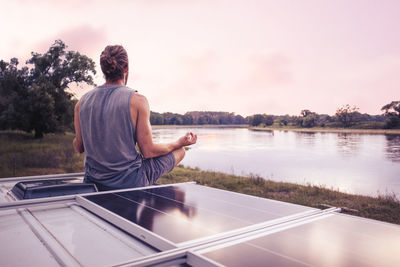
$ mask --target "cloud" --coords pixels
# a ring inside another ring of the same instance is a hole
[[[220,65],[222,64],[221,59],[215,51],[211,49],[204,49],[175,58],[178,59],[170,67],[173,71],[170,76],[164,76],[163,81],[157,80],[153,77],[146,77],[148,90],[146,94],[155,110],[162,111],[172,110],[172,107],[180,107],[173,109],[178,112],[183,112],[191,110],[202,110],[217,109],[220,98],[221,89],[220,76],[222,75]],[[164,73],[169,73],[169,70],[163,69]],[[165,99],[170,99],[171,101],[166,102]]]
[[[236,70],[231,74],[234,81],[231,85],[229,97],[227,100],[232,109],[241,114],[268,113],[280,113],[293,112],[289,108],[292,92],[295,85],[294,77],[292,69],[291,60],[285,55],[281,53],[267,53],[260,52],[247,55],[232,64],[238,66]],[[281,111],[286,109],[288,111]]]
[[[213,49],[205,49],[182,57],[176,66],[179,71],[167,85],[168,90],[164,91],[162,97],[158,94],[151,99],[154,106],[160,110],[171,109],[171,104],[164,101],[174,95],[174,102],[179,103],[180,111],[197,110],[235,111],[241,114],[249,114],[255,112],[269,112],[285,108],[281,106],[290,93],[290,88],[294,79],[291,69],[291,61],[285,55],[278,53],[268,54],[258,53],[250,55],[232,56]]]
[[[104,47],[107,40],[107,33],[102,29],[93,27],[89,25],[80,25],[70,28],[64,29],[55,34],[48,38],[37,43],[34,47],[34,51],[41,53],[43,53],[47,51],[49,47],[53,44],[55,40],[60,39],[68,46],[68,50],[73,50],[92,57],[95,55],[100,55],[100,53]]]
[[[206,91],[210,92],[216,89],[218,86],[217,78],[218,74],[218,69],[219,59],[215,51],[208,49],[206,49],[195,55],[188,56],[188,55],[181,57],[181,71],[183,71],[181,79],[183,87],[180,88],[184,90],[184,87],[196,87],[200,91]]]
[[[93,4],[94,4],[94,0],[87,0],[83,1],[79,0],[70,0],[66,1],[58,0],[16,0],[15,2],[22,6],[31,5],[37,5],[39,4],[45,6],[49,6],[66,7],[81,6],[79,7],[85,6],[89,6]]]
[[[246,81],[245,81],[248,86],[255,88],[264,88],[270,86],[282,85],[289,83],[293,81],[293,76],[290,70],[290,60],[286,56],[276,53],[278,54],[256,54],[252,55],[246,60],[245,65],[247,66],[248,74]]]

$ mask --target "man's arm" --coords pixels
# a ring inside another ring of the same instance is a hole
[[[151,158],[161,156],[180,148],[190,145],[195,144],[197,140],[197,136],[192,133],[188,133],[180,138],[176,141],[171,143],[165,144],[157,144],[153,143],[152,136],[152,132],[150,122],[150,108],[147,100],[143,95],[135,94],[131,101],[131,111],[132,109],[136,110],[136,129],[137,141],[139,146],[142,153],[145,158]],[[133,121],[135,121],[135,116],[132,116]],[[131,116],[134,112],[131,112]]]
[[[79,153],[83,153],[84,151],[84,147],[83,143],[81,130],[80,126],[79,113],[81,100],[75,105],[74,114],[74,122],[75,132],[76,136],[73,141],[74,150]]]

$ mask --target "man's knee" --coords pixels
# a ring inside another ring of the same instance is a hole
[[[182,146],[182,148],[174,150],[172,153],[173,153],[175,160],[175,166],[176,166],[181,162],[185,155],[185,150]]]

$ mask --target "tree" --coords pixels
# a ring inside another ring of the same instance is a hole
[[[205,117],[201,116],[197,119],[199,120],[196,122],[200,125],[203,125],[207,123]]]
[[[249,119],[249,125],[252,126],[257,126],[264,122],[264,116],[261,114],[256,114],[252,116]]]
[[[400,119],[400,101],[392,101],[391,103],[387,104],[380,109],[385,112],[383,113],[387,116],[392,116],[399,117]]]
[[[181,125],[183,124],[183,120],[181,116],[173,116],[170,121],[170,124],[173,125]]]
[[[240,115],[236,115],[235,117],[234,115],[234,124],[244,124],[246,123],[246,119],[244,118]]]
[[[337,121],[341,123],[343,127],[347,128],[353,125],[358,121],[360,117],[360,112],[359,114],[358,109],[356,106],[350,107],[351,106],[347,104],[338,109],[337,110],[335,116]]]
[[[400,127],[400,101],[392,101],[391,103],[387,104],[380,109],[383,111],[384,111],[384,115],[386,116],[385,124],[385,128],[393,128]]]
[[[301,126],[307,128],[311,128],[316,126],[318,121],[318,115],[315,113],[310,113],[305,117],[303,118]]]
[[[73,114],[76,101],[69,89],[70,83],[85,83],[90,85],[94,85],[92,75],[96,74],[95,68],[95,64],[90,58],[74,51],[64,51],[67,47],[61,40],[57,40],[44,55],[32,51],[32,57],[26,63],[31,66],[18,69],[18,61],[15,57],[8,63],[0,60],[0,129],[18,129],[30,132],[33,130],[37,138],[43,137],[43,133],[56,132],[62,132],[69,128],[73,128]]]
[[[8,63],[0,59],[0,129],[20,129],[24,131],[29,122],[28,118],[29,114],[26,109],[29,105],[29,94],[27,84],[28,67],[23,67],[22,69],[18,69],[18,59],[12,58],[9,63]]]
[[[285,126],[289,125],[288,124],[288,120],[287,120],[283,118],[279,120],[279,125],[282,126],[284,125]]]
[[[301,116],[298,117],[295,123],[301,127],[308,128],[315,127],[317,124],[319,119],[319,115],[314,112],[309,111],[311,110],[305,109],[306,110],[301,110]]]
[[[207,123],[215,125],[219,124],[223,124],[219,122],[221,121],[219,120],[218,120],[217,116],[210,116],[209,118],[209,122]]]
[[[164,120],[162,115],[159,113],[151,111],[150,116],[150,121],[151,125],[160,125],[164,124]]]
[[[186,125],[192,125],[193,123],[193,119],[192,115],[191,115],[187,113],[184,115],[183,116],[183,124]]]
[[[90,85],[94,85],[92,74],[96,74],[95,67],[95,62],[86,56],[74,51],[64,51],[67,47],[61,40],[57,40],[44,55],[32,52],[32,58],[26,62],[34,66],[30,70],[28,78],[33,97],[32,100],[41,102],[38,107],[34,105],[33,108],[39,108],[42,112],[36,111],[31,121],[30,130],[35,130],[35,137],[42,137],[44,133],[50,132],[63,131],[72,125],[73,117],[74,101],[72,101],[73,94],[68,91],[70,83],[85,83]],[[47,109],[43,107],[43,103],[48,103]],[[46,100],[41,101],[41,97],[45,97]],[[44,123],[43,120],[52,120]],[[48,113],[52,113],[51,117]]]
[[[264,122],[266,126],[271,126],[274,122],[274,116],[272,115],[268,115],[264,116]]]
[[[301,116],[306,117],[311,114],[313,113],[309,110],[307,109],[304,110],[301,110]]]

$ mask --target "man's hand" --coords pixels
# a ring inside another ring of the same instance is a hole
[[[179,145],[183,147],[186,146],[192,145],[196,143],[197,141],[197,135],[192,133],[193,132],[187,132],[185,135],[178,139],[178,141]]]

